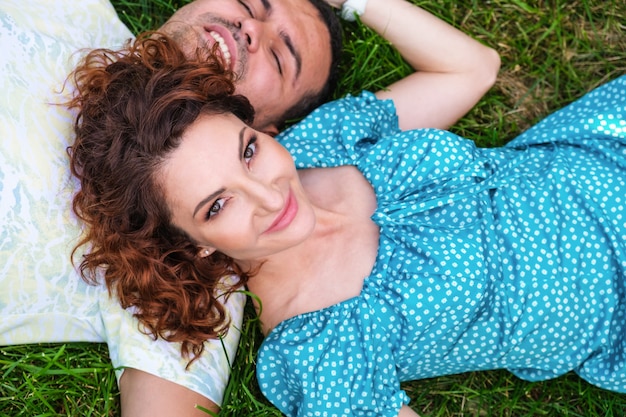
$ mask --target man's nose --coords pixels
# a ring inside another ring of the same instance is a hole
[[[241,21],[240,31],[245,41],[248,52],[253,53],[257,51],[264,42],[271,41],[272,34],[268,27],[268,23],[252,18],[246,18]]]

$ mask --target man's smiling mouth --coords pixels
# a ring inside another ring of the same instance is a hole
[[[231,54],[229,49],[224,39],[221,35],[214,31],[208,31],[209,35],[218,43],[221,54],[224,59],[229,67],[231,67]]]

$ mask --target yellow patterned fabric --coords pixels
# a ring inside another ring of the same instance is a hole
[[[71,215],[70,204],[75,185],[69,174],[66,148],[71,140],[72,114],[57,104],[64,100],[60,94],[66,77],[81,56],[81,50],[99,47],[120,48],[132,35],[118,18],[110,3],[104,0],[83,0],[69,4],[63,0],[1,0],[0,6],[0,139],[0,290],[0,345],[48,342],[90,341],[107,343],[114,366],[119,367],[118,379],[126,366],[136,368],[182,385],[202,394],[220,404],[229,374],[229,361],[233,359],[238,341],[244,298],[241,294],[231,297],[228,304],[233,324],[225,340],[208,342],[205,355],[187,371],[178,346],[161,340],[155,341],[138,330],[138,324],[130,312],[122,309],[116,299],[110,298],[104,286],[90,286],[83,282],[70,262],[70,253],[80,233],[80,223]]]

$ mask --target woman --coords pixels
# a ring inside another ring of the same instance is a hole
[[[179,345],[167,342],[137,325],[133,308],[122,309],[115,293],[109,293],[105,285],[86,285],[69,263],[69,252],[80,233],[80,226],[68,208],[74,185],[68,184],[65,154],[72,115],[63,108],[49,104],[59,101],[57,91],[79,56],[76,52],[101,46],[120,45],[132,35],[121,22],[108,0],[92,0],[68,9],[62,0],[21,2],[13,0],[2,2],[0,16],[0,42],[7,53],[0,64],[6,100],[0,103],[0,117],[6,138],[0,153],[0,210],[4,214],[0,234],[3,238],[0,280],[0,344],[78,341],[106,342],[119,381],[122,414],[137,416],[205,414],[194,408],[195,403],[217,411],[225,389],[236,347],[244,297],[237,293],[228,298],[231,328],[224,339],[205,341],[203,355],[186,369],[189,361],[181,359]],[[316,80],[306,79],[306,74],[320,65],[310,66],[310,48],[328,38],[307,1],[272,0],[272,15],[263,14],[264,2],[239,2],[215,0],[195,0],[178,10],[163,28],[185,41],[200,39],[215,47],[218,39],[205,31],[208,23],[230,48],[230,53],[237,49],[237,68],[243,71],[246,62],[254,76],[237,78],[237,88],[264,99],[273,97],[257,93],[266,85],[275,86],[287,82],[276,70],[276,58],[287,59],[285,47],[266,49],[256,46],[276,40],[276,34],[288,34],[303,67],[296,90],[309,93],[316,90],[315,82],[324,72],[315,71]],[[432,126],[446,126],[467,111],[491,85],[497,72],[497,54],[404,0],[371,0],[362,21],[382,32],[388,16],[377,12],[383,3],[389,9],[402,8],[397,28],[411,16],[416,19],[402,30],[403,35],[416,39],[425,38],[421,33],[438,32],[437,42],[403,42],[397,29],[386,33],[404,57],[420,71],[417,85],[425,105],[421,112],[427,118],[414,117],[415,121]],[[263,120],[278,111],[298,98],[292,94],[287,98],[281,88],[279,107],[258,106],[257,128],[273,131]],[[318,42],[311,42],[311,30],[302,32],[298,12],[309,19],[307,29],[318,28]],[[148,304],[142,314],[157,314],[164,324],[169,317]],[[433,55],[443,44],[458,52],[444,56]],[[204,288],[191,285],[187,289],[201,300]],[[312,58],[323,67],[327,56],[319,50]],[[137,295],[121,291],[125,308]],[[197,321],[206,310],[202,307],[193,310]],[[452,91],[457,99],[451,103],[446,97]],[[218,329],[212,328],[204,336],[215,336]],[[177,327],[175,317],[167,324]],[[321,8],[321,0],[310,2]],[[226,51],[221,43],[217,53]],[[184,45],[192,50],[193,41]],[[284,63],[288,73],[292,64]],[[437,105],[443,110],[431,112]],[[195,350],[201,346],[196,338]],[[279,125],[283,120],[271,119]]]
[[[287,415],[313,415],[320,410],[330,415],[413,415],[400,381],[475,370],[506,368],[525,380],[548,379],[572,370],[593,384],[620,392],[626,392],[624,268],[626,264],[624,198],[626,186],[625,77],[600,88],[548,118],[502,148],[478,150],[473,143],[438,129],[401,132],[393,103],[366,93],[327,104],[279,137],[279,142],[247,126],[253,116],[245,99],[232,94],[231,76],[215,63],[190,62],[165,38],[143,41],[115,62],[97,59],[103,51],[92,52],[92,61],[76,70],[77,95],[71,104],[81,111],[75,127],[77,140],[70,150],[72,169],[82,187],[73,205],[90,229],[87,239],[95,251],[82,263],[85,273],[95,273],[101,264],[121,266],[107,272],[109,282],[121,283],[129,273],[120,258],[147,277],[129,284],[150,287],[155,279],[170,290],[166,310],[150,310],[155,328],[184,343],[193,358],[198,340],[221,326],[219,298],[192,305],[183,287],[216,286],[218,277],[234,271],[258,298],[258,308],[266,338],[259,352],[258,379],[265,395]],[[191,306],[214,318],[209,324],[180,320]]]

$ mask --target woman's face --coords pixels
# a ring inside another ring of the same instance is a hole
[[[160,173],[165,192],[167,202],[173,215],[173,223],[187,233],[199,245],[201,257],[216,250],[240,261],[260,261],[271,255],[293,247],[306,239],[312,231],[315,224],[315,217],[312,206],[305,194],[290,154],[271,137],[252,129],[233,115],[201,116],[187,129],[178,148],[173,152]]]

